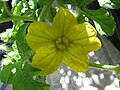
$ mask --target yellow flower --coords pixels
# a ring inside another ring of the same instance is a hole
[[[44,22],[40,22],[38,21],[31,24],[30,25],[28,28],[28,33],[26,37],[27,42],[28,44],[35,53],[35,54],[32,61],[32,66],[36,68],[41,69],[41,75],[45,76],[54,72],[58,69],[62,62],[68,66],[73,70],[77,72],[83,72],[87,71],[89,64],[88,58],[87,54],[92,51],[99,49],[101,47],[101,43],[99,39],[96,36],[97,33],[93,26],[86,22],[81,24],[77,24],[76,18],[66,9],[62,8],[60,8],[57,13],[53,20],[52,26],[51,26]]]

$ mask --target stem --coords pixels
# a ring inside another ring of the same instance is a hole
[[[8,10],[6,2],[3,2],[3,5],[5,10],[8,15],[8,16],[12,17],[14,15]]]
[[[13,14],[8,10],[6,2],[3,2],[3,5],[6,12],[9,17],[5,17],[5,18],[1,16],[0,17],[0,23],[6,22],[14,20],[18,20],[31,21],[36,21],[36,19],[31,17],[23,16],[18,16]]]
[[[14,20],[18,20],[31,21],[36,21],[36,19],[31,17],[21,16],[11,16],[13,17],[1,18],[0,19],[0,23],[6,22]]]
[[[44,19],[44,18],[48,12],[51,6],[54,1],[55,0],[48,0],[48,2],[43,8],[38,18],[38,21],[43,21]]]
[[[89,66],[90,66],[94,68],[97,68],[106,70],[110,70],[118,72],[120,72],[120,66],[107,65],[99,64],[91,63],[90,61]]]

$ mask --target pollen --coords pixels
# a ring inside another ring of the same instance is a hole
[[[69,43],[68,38],[67,40],[64,36],[64,38],[58,38],[56,41],[56,47],[61,50],[63,51],[68,45]]]

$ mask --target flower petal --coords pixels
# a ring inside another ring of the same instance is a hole
[[[26,37],[27,42],[28,44],[31,48],[32,49],[35,51],[41,46],[43,46],[47,44],[48,43],[54,43],[52,42],[55,38],[55,37],[53,33],[52,29],[47,23],[41,22],[35,22],[31,24],[30,25],[28,28],[28,33]]]
[[[57,36],[59,37],[64,36],[68,31],[69,33],[69,29],[73,27],[73,26],[77,24],[77,20],[76,19],[72,14],[73,13],[70,13],[67,9],[61,8],[60,8],[57,13],[53,21],[53,22],[52,26],[54,30],[55,31]]]
[[[70,42],[72,44],[76,44],[80,46],[81,48],[82,46],[83,51],[81,52],[85,51],[83,52],[90,53],[88,52],[93,51],[99,49],[101,47],[101,43],[99,39],[96,37],[97,33],[93,26],[86,22],[85,23],[79,24],[74,26],[66,36]]]
[[[66,36],[70,41],[82,39],[87,38],[94,36],[98,35],[97,34],[96,30],[95,29],[92,25],[87,22],[85,22],[81,24],[74,25],[73,28],[69,29],[71,30],[66,34]]]
[[[39,48],[33,58],[32,62],[32,66],[34,67],[42,70],[41,73],[42,76],[45,76],[52,73],[56,71],[61,64],[62,62],[62,53],[60,51],[56,50],[55,46],[54,45],[52,46],[46,46]]]
[[[76,72],[84,72],[88,70],[88,59],[87,54],[85,54],[79,51],[76,47],[72,46],[68,48],[67,48],[65,52],[64,51],[64,55],[63,59],[65,64],[70,67],[70,68]]]
[[[88,53],[92,51],[98,50],[101,46],[101,44],[100,40],[96,37],[89,37],[91,38],[87,38],[79,40],[73,41],[74,44],[77,44],[81,46],[84,50],[83,51]]]

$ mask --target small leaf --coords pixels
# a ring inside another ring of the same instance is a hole
[[[106,35],[111,36],[114,32],[115,26],[115,22],[113,17],[109,15],[107,11],[105,9],[101,8],[97,10],[94,10],[82,9],[82,13],[83,13],[89,18],[90,18],[95,21],[95,24],[98,31],[101,35]],[[99,26],[99,27],[96,26],[100,25]]]
[[[18,3],[17,4],[13,9],[13,13],[16,15],[20,15],[25,12],[28,8],[28,6],[29,6],[27,1],[25,0],[23,0]]]
[[[108,9],[116,9],[120,8],[120,0],[98,0],[100,6],[105,8]]]
[[[13,84],[12,82],[13,88],[13,90],[49,90],[49,85],[48,85],[44,83],[43,82],[40,78],[39,81],[37,80],[36,79],[37,76],[35,75],[37,74],[41,71],[38,71],[38,69],[32,68],[30,64],[29,63],[25,63],[23,68],[22,69],[22,65],[17,68],[17,72],[14,78],[13,79]]]
[[[25,36],[26,32],[26,29],[28,25],[29,24],[23,24],[19,29],[17,33],[15,39],[16,37],[16,42],[19,53],[23,59],[25,59],[29,58],[32,53],[32,51],[29,47],[25,39],[26,35]]]
[[[20,15],[21,13],[22,7],[23,9],[22,1],[20,1],[15,7],[13,10],[13,13],[16,15]]]

